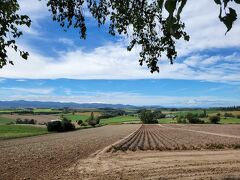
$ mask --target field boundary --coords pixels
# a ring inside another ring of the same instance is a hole
[[[104,148],[97,151],[90,156],[96,156],[101,155],[107,153],[110,149],[111,151],[111,147],[112,148],[116,145],[125,140],[131,136],[140,129],[143,125],[141,125],[141,126],[131,133],[123,138]]]
[[[199,133],[212,135],[224,137],[236,138],[240,138],[240,136],[225,134],[215,133],[204,131],[194,130],[182,128],[176,128],[163,125],[160,125],[159,123],[160,128],[161,127],[172,129],[182,130],[186,131],[195,132]]]

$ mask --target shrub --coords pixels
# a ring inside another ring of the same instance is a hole
[[[88,123],[90,125],[93,127],[95,127],[97,125],[97,121],[95,120],[89,120]]]
[[[186,119],[190,122],[188,123],[197,124],[202,124],[205,122],[203,120],[199,119],[197,114],[188,113],[186,116]]]
[[[225,112],[224,117],[233,117],[235,116],[231,113],[226,113]]]
[[[220,117],[218,116],[213,116],[209,117],[210,122],[214,124],[216,124],[220,122]]]
[[[36,124],[36,121],[33,119],[27,119],[27,118],[23,120],[19,118],[16,119],[16,124]]]
[[[19,118],[16,119],[16,124],[22,124],[22,120]]]
[[[75,125],[73,123],[72,124],[70,120],[65,119],[63,120],[62,121],[62,131],[71,131],[75,129]]]
[[[141,120],[144,124],[154,124],[158,123],[158,121],[154,115],[154,113],[153,113],[149,110],[145,110],[141,111],[141,112],[139,116]]]
[[[88,125],[88,124],[84,122],[80,125],[83,126],[84,126],[84,127]]]
[[[47,127],[48,131],[52,132],[50,131],[62,132],[71,131],[75,129],[75,127],[73,123],[71,123],[71,121],[64,118],[61,122],[60,120],[58,121],[52,121],[47,123]]]
[[[50,121],[52,122],[48,122],[47,125],[47,130],[50,132],[54,131],[61,132],[62,128],[62,126],[61,121]]]
[[[184,120],[183,118],[182,123],[186,124],[187,122],[185,118]]]
[[[167,115],[164,114],[159,110],[155,111],[153,113],[156,119],[166,118],[164,117]]]
[[[177,123],[183,123],[183,116],[177,116]]]
[[[240,119],[240,115],[237,115],[236,118]]]
[[[83,121],[82,120],[78,120],[77,123],[78,125],[82,125]]]

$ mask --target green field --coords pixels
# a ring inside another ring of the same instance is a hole
[[[173,123],[177,123],[177,119],[175,117],[174,119],[170,118],[161,118],[163,119],[159,119],[158,122],[161,124],[166,124]]]
[[[180,111],[166,112],[168,113],[164,112],[163,113],[167,114],[171,114],[184,116],[189,113],[196,114],[201,114],[205,111],[200,109],[198,110],[194,110]],[[216,113],[220,111],[215,110],[206,110],[206,113],[210,115]]]
[[[61,113],[61,111],[60,110],[52,109],[34,109],[33,112],[36,113],[50,113],[48,112],[55,113]]]
[[[15,119],[11,119],[3,117],[0,116],[0,124],[4,124],[13,123],[15,122]]]
[[[83,120],[81,121],[86,121],[89,117],[89,115],[87,114],[74,114],[76,115],[70,114],[65,114],[64,117],[65,117],[69,120],[74,121]]]
[[[5,139],[9,139],[23,137],[39,135],[48,133],[48,132],[46,128],[38,127],[30,125],[0,125],[0,140]]]
[[[103,125],[108,124],[119,124],[125,122],[139,121],[141,120],[137,117],[129,116],[118,116],[116,117],[104,119],[101,119],[100,122],[100,124],[105,124]]]
[[[226,119],[221,117],[220,123],[225,124],[240,124],[240,119],[232,117],[227,117]]]

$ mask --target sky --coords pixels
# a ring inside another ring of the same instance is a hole
[[[138,47],[129,52],[125,49],[129,40],[126,36],[109,36],[107,25],[98,29],[96,21],[86,12],[87,40],[80,39],[78,29],[69,29],[65,32],[57,22],[53,22],[45,1],[19,0],[21,13],[29,15],[32,21],[32,28],[20,27],[24,34],[18,41],[19,47],[29,52],[30,56],[27,61],[22,59],[13,51],[8,51],[9,58],[14,61],[14,66],[8,65],[0,69],[0,100],[31,100],[88,103],[101,103],[141,105],[156,105],[176,107],[208,107],[240,105],[240,21],[235,22],[231,31],[225,36],[226,27],[218,20],[219,8],[213,1],[205,0],[198,1],[189,0],[183,11],[182,18],[186,26],[186,31],[190,36],[190,42],[181,41],[176,44],[178,56],[173,65],[164,57],[159,60],[160,72],[151,74],[148,67],[139,65]],[[239,13],[240,8],[230,3]]]

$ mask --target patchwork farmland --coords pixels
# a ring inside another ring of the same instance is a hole
[[[170,178],[179,176],[186,177],[191,177],[192,173],[197,174],[201,178],[214,177],[214,173],[220,177],[224,177],[230,175],[240,176],[240,162],[239,158],[240,138],[240,125],[189,125],[169,124],[151,125],[130,124],[126,125],[108,125],[106,126],[65,133],[43,135],[38,137],[32,137],[12,140],[0,141],[0,153],[5,155],[0,158],[1,165],[0,169],[1,179],[30,179],[34,178],[41,179],[102,179],[99,177],[107,177],[111,179],[119,177],[123,174],[123,179],[132,179],[162,177],[166,177]],[[205,170],[210,173],[201,174]],[[162,168],[166,170],[163,171],[157,168]],[[181,164],[185,167],[181,169]],[[166,167],[165,161],[168,163]],[[149,163],[147,167],[145,163]],[[139,159],[132,159],[134,157]]]

